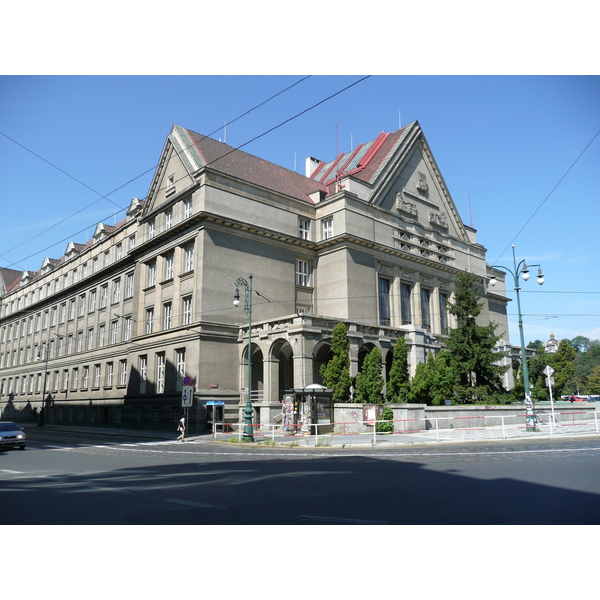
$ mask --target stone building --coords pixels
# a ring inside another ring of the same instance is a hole
[[[328,162],[307,158],[305,176],[175,125],[168,136],[145,200],[132,199],[124,220],[113,226],[99,223],[89,243],[70,242],[59,259],[46,258],[37,272],[3,271],[3,294],[0,300],[0,406],[3,418],[35,418],[45,396],[47,420],[167,428],[180,418],[182,378],[190,376],[195,390],[189,414],[193,431],[201,430],[206,421],[206,402],[224,401],[226,421],[237,421],[247,382],[247,360],[252,360],[251,392],[258,422],[274,418],[286,390],[320,382],[319,367],[329,359],[331,332],[339,321],[346,323],[351,343],[351,375],[356,375],[366,354],[376,345],[381,350],[386,375],[391,364],[391,350],[397,339],[404,336],[410,349],[410,369],[443,346],[445,334],[454,324],[445,307],[459,273],[469,271],[485,280],[493,274],[474,229],[463,224],[419,124],[415,122],[398,131],[384,134]],[[499,334],[508,339],[504,273],[492,271],[500,284],[484,298],[481,322],[497,321]],[[252,276],[252,345],[248,352],[248,320],[243,301],[237,309],[232,302],[239,277],[248,282]]]

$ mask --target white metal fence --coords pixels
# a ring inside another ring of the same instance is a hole
[[[439,441],[468,438],[471,431],[473,439],[505,439],[518,437],[522,434],[547,433],[551,436],[568,434],[573,435],[600,435],[597,411],[577,412],[556,412],[555,413],[498,415],[492,418],[499,422],[493,425],[489,425],[490,417],[477,416],[435,417],[370,421],[359,421],[332,423],[319,423],[291,425],[272,423],[265,424],[257,423],[252,424],[253,437],[255,441],[269,441],[273,443],[288,443],[296,438],[311,438],[311,445],[329,445],[333,439],[357,436],[369,438],[373,445],[379,441],[409,441],[410,437],[427,435],[428,439]],[[240,442],[244,437],[245,423],[213,423],[212,433],[214,439],[226,437],[237,438]],[[385,432],[377,430],[377,424],[389,424],[393,424],[393,431]]]

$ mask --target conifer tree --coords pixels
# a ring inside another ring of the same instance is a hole
[[[411,382],[409,395],[410,401],[430,405],[441,405],[452,398],[454,394],[454,386],[456,382],[456,377],[453,369],[451,365],[451,356],[448,350],[441,350],[436,357],[433,353],[428,354],[427,363],[418,363],[415,376]]]
[[[350,345],[347,335],[347,327],[342,323],[338,323],[334,328],[332,334],[332,343],[331,350],[333,355],[330,361],[325,365],[321,365],[320,372],[325,386],[334,390],[332,398],[334,403],[339,402],[348,402],[350,399],[351,380],[350,375],[350,359],[349,355]]]
[[[383,402],[383,397],[382,392],[385,383],[382,374],[382,358],[380,350],[375,346],[365,358],[361,371],[357,376],[356,383],[355,402],[360,403],[378,404]]]
[[[404,338],[398,338],[392,352],[392,363],[387,384],[387,397],[390,402],[407,402],[407,397],[409,389],[408,351],[408,347]]]
[[[446,345],[451,354],[451,364],[458,379],[457,392],[464,401],[480,401],[493,402],[493,396],[504,391],[502,386],[501,377],[508,367],[503,367],[497,364],[503,355],[492,350],[499,339],[494,333],[498,325],[494,323],[484,326],[477,325],[477,318],[481,311],[480,299],[483,289],[478,277],[470,273],[461,273],[457,278],[454,303],[447,302],[448,311],[456,317],[458,322],[457,328],[450,330]]]

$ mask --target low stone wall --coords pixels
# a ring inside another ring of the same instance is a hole
[[[502,405],[482,405],[430,406],[422,404],[386,404],[393,412],[394,430],[399,432],[435,429],[467,428],[472,429],[495,426],[525,423],[526,408],[524,404]],[[379,417],[383,406],[369,405],[357,403],[340,403],[334,405],[334,433],[360,433],[372,431],[372,425],[367,422]],[[554,402],[554,413],[557,423],[595,419],[596,403],[591,402],[579,403],[562,402]],[[535,412],[543,422],[547,422],[552,411],[550,402],[540,402],[535,404]]]

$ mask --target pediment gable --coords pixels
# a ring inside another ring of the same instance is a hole
[[[192,174],[203,166],[203,160],[190,142],[188,137],[180,126],[174,125],[165,143],[147,195],[142,214],[147,214],[153,211],[163,204],[168,203],[173,196],[190,187],[195,181]]]
[[[437,231],[468,242],[469,236],[419,125],[415,123],[411,132],[403,138],[382,162],[371,180],[372,190],[370,201],[375,205],[398,216],[401,221]]]

